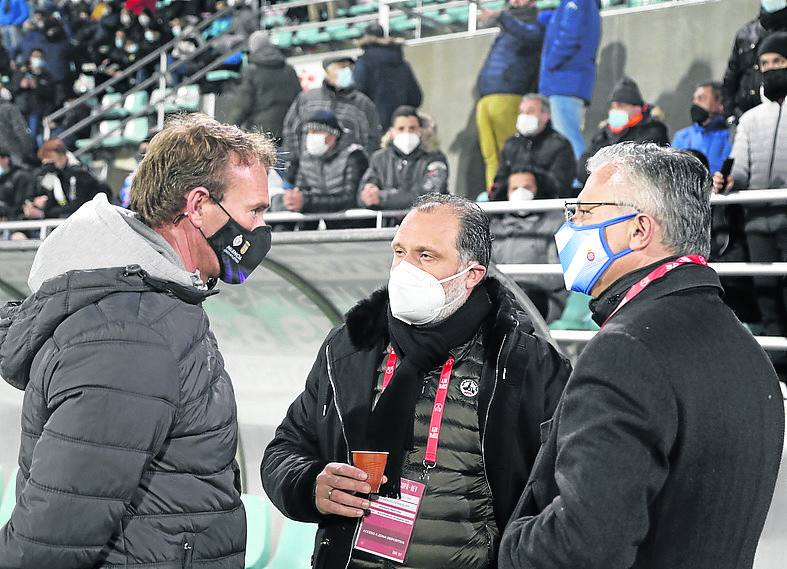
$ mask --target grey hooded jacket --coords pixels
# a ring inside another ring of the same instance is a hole
[[[238,467],[234,459],[238,434],[234,392],[201,303],[209,293],[180,265],[174,250],[135,217],[109,205],[103,195],[85,205],[43,243],[29,278],[35,292],[23,302],[0,308],[0,375],[11,385],[24,391],[16,507],[8,524],[0,530],[0,568],[149,567],[168,569],[191,567],[238,568],[244,567],[245,515],[240,498]],[[111,262],[113,251],[120,264],[135,256],[142,267],[95,267],[100,261]]]

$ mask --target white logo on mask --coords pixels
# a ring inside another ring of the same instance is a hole
[[[239,235],[235,237],[232,243],[233,246],[236,247],[240,246],[243,241],[243,237],[240,235]]]

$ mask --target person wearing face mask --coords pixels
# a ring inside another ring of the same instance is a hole
[[[741,27],[736,34],[724,77],[722,95],[724,111],[729,125],[735,125],[742,114],[761,103],[760,88],[762,77],[757,55],[760,42],[773,32],[787,31],[787,0],[761,0],[759,15]]]
[[[530,479],[502,539],[499,569],[531,567],[589,568],[750,569],[772,499],[783,449],[785,412],[778,379],[763,349],[724,303],[718,275],[705,262],[710,249],[711,180],[700,160],[680,150],[649,144],[622,143],[601,149],[590,161],[591,175],[576,202],[566,204],[567,221],[555,235],[566,287],[592,296],[593,319],[601,328],[580,354],[553,419],[542,427],[542,445]]]
[[[544,263],[557,264],[559,260],[554,244],[554,233],[564,221],[560,211],[523,211],[494,216],[491,221],[492,245],[492,260],[497,264],[532,264]],[[516,278],[517,285],[525,292],[547,323],[551,322],[560,317],[568,295],[561,278],[551,275],[534,275]],[[527,170],[519,171],[515,170],[507,178],[505,199],[513,203],[527,202],[537,199],[547,199],[557,197],[548,191],[548,186],[541,184],[542,178]],[[569,154],[573,160],[573,152],[569,144]]]
[[[365,208],[395,210],[409,208],[418,196],[429,193],[447,193],[448,167],[446,156],[437,148],[435,137],[424,138],[423,121],[415,107],[401,106],[392,114],[392,125],[383,140],[383,147],[372,155],[369,166],[360,183],[358,198],[358,205]]]
[[[541,196],[560,197],[571,197],[575,195],[572,186],[576,171],[576,163],[570,141],[551,127],[551,111],[549,99],[542,95],[531,93],[524,96],[520,102],[516,125],[517,133],[507,140],[500,155],[499,164],[490,193],[490,200],[503,200],[507,197],[509,176],[515,172],[531,172],[540,178]]]
[[[42,119],[54,109],[55,95],[54,82],[46,66],[46,62],[43,50],[39,49],[33,49],[27,64],[20,67],[13,76],[10,89],[13,94],[16,103],[26,119],[32,136],[35,140],[40,136]]]
[[[9,151],[0,150],[0,220],[10,220],[23,219],[23,205],[30,195],[32,190],[33,179],[29,171],[15,164]]]
[[[708,159],[710,172],[715,172],[720,170],[725,159],[729,157],[732,147],[730,134],[724,115],[721,100],[721,84],[714,82],[700,83],[695,89],[692,99],[692,103],[689,114],[693,124],[676,132],[672,142],[673,147],[681,149],[691,149],[699,151]]]
[[[328,110],[333,112],[345,130],[349,140],[364,147],[368,156],[380,147],[381,129],[376,108],[369,98],[354,87],[352,71],[353,58],[347,56],[327,57],[323,62],[325,73],[325,79],[321,87],[300,93],[290,107],[284,119],[283,132],[283,154],[288,162],[286,175],[290,182],[294,182],[299,166],[299,161],[305,151],[305,130],[301,127],[315,112]]]
[[[577,177],[582,184],[587,180],[588,174],[586,167],[588,160],[599,150],[604,147],[622,142],[630,142],[643,143],[651,142],[661,145],[668,145],[670,141],[666,125],[651,115],[651,108],[644,100],[637,84],[631,79],[623,76],[614,87],[610,99],[610,105],[607,119],[598,132],[592,139],[589,147],[579,160],[577,170]]]
[[[480,97],[476,106],[476,125],[479,137],[479,144],[485,165],[485,190],[490,190],[499,165],[499,155],[505,143],[515,132],[514,126],[521,98],[524,94],[538,91],[539,59],[541,55],[544,36],[545,14],[539,15],[535,0],[510,0],[502,11],[480,10],[479,17],[481,22],[497,23],[499,31],[478,75],[478,89]]]
[[[758,64],[762,71],[762,103],[743,114],[740,118],[733,145],[732,156],[735,160],[731,174],[726,181],[720,172],[714,173],[714,192],[722,193],[732,190],[787,188],[787,111],[784,106],[787,95],[787,32],[778,32],[768,36],[760,43]],[[745,229],[751,262],[787,262],[787,207],[783,202],[745,206]],[[761,317],[762,332],[767,335],[784,336],[787,332],[787,286],[783,278],[765,277],[754,277],[755,290]],[[783,378],[787,378],[787,359],[780,357],[773,360]]]
[[[267,255],[272,239],[262,216],[268,204],[267,170],[275,164],[275,148],[265,135],[246,132],[195,113],[171,119],[153,139],[132,186],[132,212],[109,204],[104,194],[90,201],[40,244],[27,281],[33,293],[27,300],[0,308],[0,372],[5,381],[28,394],[21,408],[27,429],[21,441],[19,489],[10,522],[0,529],[0,567],[14,569],[35,566],[68,569],[115,566],[244,567],[246,525],[236,453],[238,442],[237,412],[233,388],[203,305],[216,291],[209,287],[217,278],[229,284],[242,283]]]
[[[329,111],[318,111],[304,123],[303,128],[306,136],[304,141],[305,151],[301,158],[300,165],[294,188],[277,195],[272,200],[272,211],[288,211],[308,213],[331,213],[340,212],[355,206],[357,188],[368,165],[368,160],[364,149],[353,141],[343,129],[335,114]],[[326,224],[331,228],[352,227],[353,223],[328,220]],[[300,229],[311,229],[317,226],[316,222],[302,223]]]
[[[391,566],[388,560],[354,546],[354,535],[365,535],[375,525],[363,516],[370,506],[365,472],[347,464],[350,451],[388,451],[382,495],[396,500],[395,504],[416,502],[413,528],[409,536],[382,535],[398,541],[399,568],[452,567],[456,569],[494,569],[500,535],[524,487],[539,446],[539,424],[552,416],[571,366],[548,342],[536,336],[530,318],[501,282],[487,275],[491,246],[489,219],[476,203],[448,194],[429,194],[419,197],[393,237],[389,287],[378,290],[348,311],[345,322],[330,331],[308,376],[304,392],[295,400],[264,454],[261,467],[262,485],[275,506],[291,519],[319,524],[313,560],[315,569],[371,569]],[[422,484],[420,500],[410,494]]]

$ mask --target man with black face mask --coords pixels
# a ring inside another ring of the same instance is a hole
[[[708,159],[710,172],[715,172],[720,170],[724,160],[729,156],[732,147],[730,133],[723,114],[723,108],[721,100],[721,85],[715,82],[706,82],[698,85],[695,89],[689,114],[692,124],[687,127],[676,132],[671,145],[676,148],[698,150]]]
[[[787,31],[787,0],[761,0],[761,8],[758,16],[741,27],[736,34],[723,83],[723,105],[728,124],[735,125],[743,113],[761,103],[759,88],[761,83],[761,70],[757,60],[758,48],[761,41],[770,34],[779,31]]]
[[[17,502],[9,523],[0,530],[0,567],[12,569],[27,567],[208,567],[243,568],[246,530],[237,463],[238,423],[232,385],[202,304],[212,293],[206,284],[219,278],[228,283],[242,283],[270,249],[270,233],[261,216],[268,205],[267,170],[275,164],[275,148],[269,139],[197,114],[174,118],[153,139],[131,187],[133,212],[110,205],[103,193],[81,208],[40,245],[27,282],[35,293],[26,300],[0,309],[0,374],[11,385],[26,392],[22,413],[25,430],[21,444]]]
[[[731,189],[777,189],[787,187],[787,112],[784,107],[787,94],[787,32],[779,32],[769,36],[760,43],[758,61],[763,73],[762,95],[765,102],[741,115],[731,155],[735,160],[732,173],[726,181],[718,171],[714,175],[714,192],[725,192]],[[770,203],[747,207],[745,228],[751,262],[787,262],[787,206],[783,203]],[[782,277],[755,277],[754,282],[763,331],[767,335],[785,336],[787,321],[787,288]],[[787,378],[787,362],[782,358],[774,362],[783,379]]]

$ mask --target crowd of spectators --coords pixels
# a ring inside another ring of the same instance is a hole
[[[786,187],[787,122],[781,117],[787,85],[787,0],[763,0],[759,14],[737,32],[723,82],[706,81],[696,86],[692,99],[686,101],[686,126],[670,137],[660,109],[649,103],[633,77],[621,77],[608,96],[608,114],[586,145],[583,132],[585,108],[591,103],[601,29],[599,0],[561,0],[555,9],[539,11],[534,0],[511,0],[501,12],[482,10],[480,19],[501,28],[479,73],[476,118],[486,173],[478,200],[509,201],[576,197],[587,176],[586,161],[601,148],[623,141],[668,143],[696,154],[714,175],[715,192]],[[363,53],[358,59],[344,55],[323,60],[325,79],[319,87],[302,92],[296,73],[263,30],[250,34],[248,60],[235,93],[230,119],[241,126],[271,131],[279,141],[281,191],[272,199],[272,211],[330,214],[354,208],[405,210],[421,193],[448,192],[448,161],[439,146],[436,124],[421,108],[422,92],[414,72],[403,57],[401,41],[388,37],[378,25],[368,26],[359,44]],[[61,2],[59,11],[34,10],[29,18],[2,26],[10,83],[0,93],[2,128],[17,137],[25,122],[34,133],[43,115],[69,97],[78,57],[72,52],[78,43],[82,60],[99,61],[99,72],[110,74],[191,26],[202,12],[225,8],[225,2],[172,2],[165,12],[155,10],[152,2]],[[68,214],[68,199],[80,200],[106,188],[82,181],[67,168],[80,168],[58,158],[29,175],[22,168],[33,146],[11,143],[1,158],[0,214],[9,218]],[[787,213],[784,206],[716,208],[713,260],[787,261]],[[546,212],[508,214],[495,220],[496,257],[499,262],[546,262],[554,251],[550,240],[562,219]],[[784,278],[728,278],[728,300],[747,321],[761,320],[764,332],[784,335],[787,320]],[[565,297],[558,284],[547,278],[520,282],[548,318],[558,317]],[[239,18],[217,23],[216,35],[233,24],[235,33],[248,35],[251,29]],[[358,221],[328,219],[327,227],[355,227]],[[23,2],[5,2],[21,18]],[[316,227],[316,222],[284,225],[284,229]],[[23,118],[9,111],[12,100]]]

